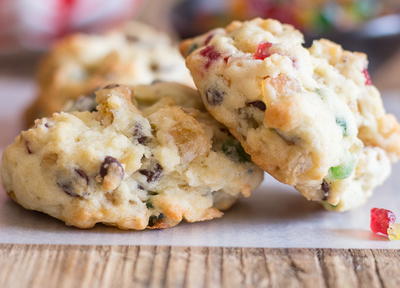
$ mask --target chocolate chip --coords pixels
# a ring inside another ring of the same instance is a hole
[[[327,181],[325,180],[324,179],[321,185],[321,190],[325,193],[323,194],[323,198],[322,200],[324,201],[328,199],[330,188],[329,183],[325,182]]]
[[[148,184],[149,183],[154,182],[158,180],[161,176],[163,169],[161,165],[157,163],[151,170],[147,169],[143,169],[139,170],[139,173],[145,176],[146,176]]]
[[[149,219],[148,226],[151,227],[155,225],[161,220],[166,217],[161,212],[158,216],[152,215]]]
[[[75,169],[75,171],[77,174],[78,175],[85,180],[87,186],[89,183],[89,178],[88,176],[83,170],[79,169]]]
[[[262,117],[258,117],[260,116],[256,114],[258,113],[254,113],[253,108],[249,107],[242,107],[237,110],[239,118],[244,120],[249,128],[256,129],[262,125]]]
[[[57,181],[57,185],[68,195],[72,197],[82,197],[88,194],[89,176],[81,169],[76,168],[73,170],[73,174],[67,173],[69,172],[64,172],[62,173],[60,179],[62,180]]]
[[[96,112],[97,112],[97,108],[96,97],[95,91],[96,91],[100,89],[98,88],[93,92],[86,96],[83,96],[86,98],[85,102],[86,106],[86,110],[83,111]]]
[[[211,105],[219,105],[223,102],[225,94],[225,93],[218,90],[214,88],[209,88],[206,92],[206,98],[207,102]]]
[[[148,226],[152,227],[153,226],[157,223],[158,219],[158,217],[154,215],[150,216],[149,219]]]
[[[105,86],[104,85],[103,89],[111,89],[116,88],[121,86],[118,84],[110,84]]]
[[[247,102],[246,104],[247,106],[251,106],[257,108],[262,111],[265,111],[266,110],[266,106],[264,102],[258,100],[258,101]]]
[[[215,34],[212,34],[208,35],[204,42],[205,45],[208,45],[212,39],[214,35]]]
[[[102,178],[102,187],[107,191],[111,191],[115,190],[119,186],[123,179],[124,175],[124,169],[122,165],[118,160],[113,157],[109,156],[107,156],[101,165],[99,173]]]
[[[145,145],[148,141],[149,140],[148,137],[143,134],[142,126],[138,123],[136,123],[134,129],[133,136],[134,134],[134,139],[136,139],[140,144]]]
[[[28,153],[29,154],[33,154],[32,149],[31,149],[29,141],[26,140],[24,141],[26,149]]]
[[[219,130],[223,133],[230,135],[230,133],[228,129],[223,127],[219,128]]]
[[[104,178],[108,174],[111,169],[116,169],[122,171],[122,173],[124,173],[123,170],[124,170],[120,162],[115,158],[111,156],[107,156],[103,162],[100,168],[100,176]]]
[[[279,129],[271,128],[271,131],[274,131],[287,145],[292,146],[301,141],[301,138],[300,138],[296,136],[290,136],[286,135],[281,131]]]
[[[70,181],[66,182],[57,182],[57,184],[63,191],[64,192],[68,195],[72,197],[82,197],[74,191],[74,188],[72,182],[68,182]]]
[[[94,92],[91,93],[80,97],[74,101],[73,100],[72,104],[67,107],[65,111],[68,112],[74,112],[76,111],[80,112],[87,111],[92,112],[97,111],[97,109],[96,96]]]
[[[147,142],[148,138],[149,137],[143,136],[138,138],[137,137],[138,142],[143,145]]]
[[[146,203],[146,207],[149,209],[153,209],[154,207],[151,201],[149,199]]]
[[[251,160],[250,156],[245,152],[238,140],[232,139],[228,139],[222,144],[221,149],[225,155],[232,158],[232,159],[241,163],[248,162]]]

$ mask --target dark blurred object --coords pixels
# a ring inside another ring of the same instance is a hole
[[[15,53],[4,55],[0,53],[0,76],[25,76],[32,77],[34,74],[37,66],[43,54],[42,52],[33,51],[28,53]]]
[[[180,0],[176,6],[174,13],[174,19],[177,29],[184,35],[192,36],[198,32],[202,32],[218,25],[224,26],[232,20],[241,20],[250,19],[255,17],[270,18],[276,19],[284,23],[291,24],[303,32],[313,34],[330,32],[331,31],[350,31],[355,30],[365,22],[377,17],[392,14],[400,13],[400,0],[224,0],[220,1],[214,0]]]
[[[233,19],[226,13],[224,15],[225,7],[220,5],[223,1],[220,2],[216,1],[192,0],[182,0],[173,8],[171,17],[173,25],[181,38],[189,38],[203,33],[214,28],[224,26]]]
[[[273,18],[285,23],[291,24],[302,31],[305,35],[307,46],[313,39],[322,38],[328,38],[343,45],[346,49],[365,52],[369,55],[371,72],[373,72],[400,48],[400,0],[338,0],[334,1],[322,0],[229,0],[222,1],[206,0],[188,0],[182,1],[174,8],[172,15],[173,24],[182,38],[191,37],[205,32],[213,28],[224,26],[234,20],[244,20],[256,17]]]

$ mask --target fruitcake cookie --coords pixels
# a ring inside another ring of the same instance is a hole
[[[206,112],[199,102],[193,101],[198,95],[196,91],[176,84],[161,83],[153,86],[133,88],[133,102],[139,103],[140,111],[132,102],[131,89],[125,86],[110,85],[96,92],[97,108],[89,107],[92,111],[55,113],[52,117],[36,120],[34,127],[21,133],[3,154],[2,177],[5,190],[16,202],[28,209],[40,211],[80,228],[89,228],[100,222],[123,229],[168,228],[184,220],[191,222],[207,220],[223,216],[221,210],[227,209],[242,195],[247,197],[263,180],[263,171],[249,161],[249,157],[229,132]],[[164,93],[158,96],[158,91]]]
[[[386,114],[378,91],[372,84],[368,72],[366,55],[343,50],[340,46],[327,40],[315,41],[309,49],[303,47],[303,35],[289,25],[284,25],[274,20],[255,19],[247,22],[234,22],[224,29],[217,29],[196,38],[184,41],[181,45],[181,51],[184,56],[207,109],[218,121],[227,126],[230,131],[241,143],[254,162],[281,182],[295,186],[307,199],[326,202],[329,207],[339,210],[347,210],[363,203],[375,187],[383,182],[390,172],[391,165],[389,159],[396,161],[400,155],[400,128],[394,116]]]
[[[49,115],[60,110],[69,99],[75,99],[83,94],[91,93],[96,89],[111,83],[118,83],[130,85],[145,84],[160,80],[167,81],[175,81],[187,84],[192,84],[191,77],[177,48],[166,35],[142,24],[131,22],[120,29],[101,35],[75,34],[60,41],[55,46],[43,60],[39,66],[37,78],[38,86],[38,97],[32,106],[27,112],[27,123],[30,127],[35,119]]]

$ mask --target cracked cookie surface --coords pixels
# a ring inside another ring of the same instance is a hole
[[[22,132],[3,154],[2,171],[3,184],[9,196],[25,208],[46,213],[76,227],[89,228],[99,222],[125,229],[165,228],[174,226],[183,220],[190,222],[208,220],[223,216],[221,210],[227,209],[241,196],[248,196],[263,180],[263,171],[252,163],[239,144],[228,131],[205,111],[197,91],[176,83],[159,83],[152,85],[131,87],[110,85],[96,91],[96,99],[90,96],[85,100],[89,111],[83,111],[83,105],[78,105],[81,111],[72,112],[76,107],[72,105],[69,112],[54,113],[52,117],[36,120],[33,128]]]
[[[383,182],[390,173],[391,161],[397,161],[400,155],[400,127],[393,115],[386,114],[378,90],[373,86],[368,73],[366,55],[343,50],[339,45],[324,39],[316,41],[308,48],[303,47],[303,35],[292,27],[270,19],[255,19],[247,22],[233,22],[224,29],[220,28],[181,43],[181,51],[207,109],[218,121],[227,126],[230,131],[241,143],[254,162],[281,182],[294,186],[308,199],[323,202],[327,208],[338,210],[347,210],[362,204],[371,194],[374,188]]]

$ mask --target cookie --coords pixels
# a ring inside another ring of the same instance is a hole
[[[343,50],[340,46],[327,40],[314,41],[310,48],[303,47],[303,35],[292,27],[273,20],[254,19],[246,22],[233,22],[224,29],[220,28],[195,38],[184,41],[180,47],[207,109],[218,121],[227,126],[230,131],[241,143],[254,162],[281,182],[294,186],[308,199],[322,202],[335,210],[347,210],[362,204],[376,187],[384,181],[390,173],[391,161],[397,161],[400,155],[400,130],[398,122],[393,115],[386,114],[378,90],[373,86],[368,73],[366,55]]]
[[[218,123],[206,112],[196,90],[173,83],[160,83],[153,85],[129,88],[125,86],[109,85],[96,92],[97,107],[87,106],[91,111],[54,113],[52,117],[36,120],[33,128],[22,132],[3,154],[2,177],[5,190],[15,201],[27,209],[43,212],[79,228],[89,228],[100,222],[123,229],[165,228],[174,226],[183,220],[190,222],[208,220],[223,216],[222,210],[228,209],[241,195],[247,197],[263,180],[263,171],[250,162],[250,158],[225,127]],[[86,104],[93,100],[89,95]],[[77,107],[84,110],[81,104]],[[77,108],[71,105],[70,110]]]
[[[55,112],[60,111],[68,100],[75,99],[84,94],[92,93],[97,89],[111,83],[117,83],[131,85],[152,83],[154,81],[175,81],[187,84],[192,84],[191,77],[177,48],[167,36],[143,24],[131,22],[117,30],[102,35],[74,34],[64,39],[60,40],[39,65],[37,77],[38,87],[38,97],[26,113],[27,125],[31,126],[36,118],[48,116]]]

